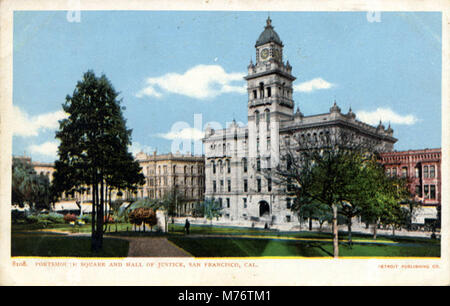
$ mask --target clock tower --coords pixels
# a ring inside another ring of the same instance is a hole
[[[248,98],[249,148],[250,155],[258,158],[266,156],[266,159],[272,157],[273,163],[278,160],[279,152],[279,132],[280,122],[286,120],[291,120],[293,116],[294,102],[292,96],[293,92],[292,83],[296,78],[291,74],[292,68],[288,61],[284,64],[283,57],[283,44],[275,30],[269,17],[266,22],[265,29],[260,35],[255,45],[256,53],[256,63],[250,62],[248,69],[248,75],[244,78],[247,82]],[[273,160],[274,156],[277,160]]]

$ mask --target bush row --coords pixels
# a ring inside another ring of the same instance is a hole
[[[68,214],[64,215],[56,213],[40,214],[27,214],[23,212],[16,210],[12,210],[12,224],[37,224],[45,226],[52,224],[61,224],[68,223],[72,221],[81,220],[85,223],[89,223],[91,219],[90,216],[84,215],[80,217],[73,214]]]

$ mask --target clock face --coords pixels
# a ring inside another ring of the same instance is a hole
[[[261,53],[261,58],[264,60],[268,58],[269,54],[269,50],[266,48],[262,50]]]

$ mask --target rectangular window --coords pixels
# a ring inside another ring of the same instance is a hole
[[[231,173],[231,166],[230,163],[231,165],[230,160],[227,160],[227,173]]]
[[[389,168],[386,169],[386,174],[387,176],[391,176],[391,169]]]
[[[420,177],[420,169],[421,168],[417,167],[415,169],[415,177],[418,178]]]
[[[420,185],[416,185],[415,188],[415,193],[418,197],[422,197],[422,189]]]
[[[227,206],[227,208],[230,208],[230,199],[228,198],[226,198]]]
[[[407,177],[407,171],[408,171],[407,167],[402,167],[402,177],[405,178]]]
[[[291,199],[290,198],[286,198],[286,207],[287,209],[291,209]]]
[[[424,195],[426,199],[429,199],[430,198],[429,189],[429,185],[425,185],[424,188]]]
[[[291,222],[291,216],[290,215],[286,215],[286,222]]]
[[[397,168],[393,168],[392,170],[392,174],[395,178],[397,175]]]
[[[435,166],[430,166],[429,170],[430,170],[429,176],[431,177],[429,178],[434,178],[435,176]]]
[[[243,204],[244,208],[247,208],[247,198],[243,198]]]
[[[257,191],[260,192],[261,192],[261,180],[259,177],[257,180]]]
[[[272,190],[272,182],[271,178],[268,178],[267,182],[268,186],[268,192],[271,192]]]
[[[217,187],[215,179],[213,182],[213,191],[214,193],[217,192]]]
[[[436,199],[436,186],[434,185],[430,185],[430,198],[432,199]]]
[[[219,198],[219,202],[220,208],[223,208],[223,203],[222,198]]]
[[[248,190],[248,183],[247,179],[244,179],[244,192],[247,192]]]
[[[257,171],[261,171],[261,161],[258,157],[257,162]]]
[[[224,181],[222,180],[220,180],[220,190],[222,193],[224,185]]]
[[[267,97],[271,97],[271,87],[267,87]]]
[[[231,180],[229,180],[227,181],[228,187],[227,185],[228,189],[228,192],[231,192]]]
[[[429,177],[428,166],[424,166],[424,178],[428,178]]]

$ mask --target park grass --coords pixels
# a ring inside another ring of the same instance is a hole
[[[149,227],[146,232],[138,231],[132,231],[132,225],[125,223],[117,224],[117,233],[114,224],[110,227],[111,232],[105,233],[115,238],[105,238],[105,246],[101,253],[93,255],[90,251],[90,237],[73,237],[66,235],[57,235],[57,232],[74,233],[90,233],[91,229],[90,224],[79,226],[72,226],[68,224],[60,224],[35,230],[23,225],[13,225],[12,232],[12,256],[113,257],[127,257],[128,243],[120,237],[144,237],[164,236],[196,257],[332,257],[332,234],[327,232],[283,232],[253,228],[201,225],[191,225],[189,237],[184,235],[184,224],[169,224],[169,233],[150,232]],[[352,233],[354,243],[352,247],[347,245],[348,234],[344,231],[339,233],[340,245],[340,256],[345,257],[440,257],[440,241],[426,238],[379,236],[375,241],[370,234]]]
[[[287,256],[324,257],[329,255],[320,248],[311,247],[311,243],[304,243],[300,244],[287,241],[281,241],[269,239],[250,239],[228,238],[194,238],[194,239],[182,237],[170,237],[169,240],[196,257],[264,257]]]
[[[310,241],[293,241],[291,240],[238,238],[228,237],[204,237],[200,238],[182,237],[173,236],[168,239],[196,257],[332,257],[333,249],[332,242]],[[440,247],[439,243],[431,242],[419,242],[410,240],[407,244],[406,242],[395,244],[373,243],[355,243],[350,247],[347,243],[340,242],[340,257],[440,257]]]
[[[103,243],[103,249],[97,253],[91,252],[91,241],[90,237],[76,237],[65,235],[49,233],[29,233],[19,232],[13,234],[11,238],[11,257],[69,257],[126,257],[128,253],[129,242],[125,240],[113,238],[104,238]]]

